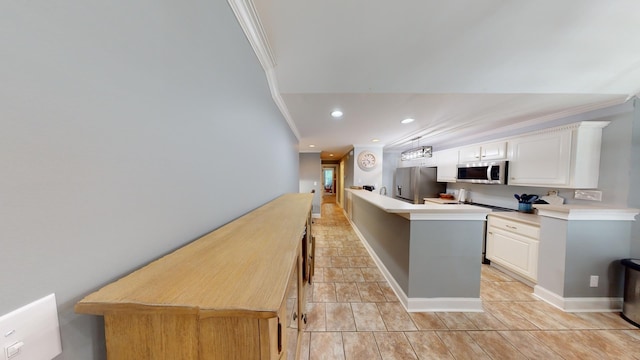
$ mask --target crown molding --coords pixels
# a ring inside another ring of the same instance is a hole
[[[285,103],[280,94],[275,73],[276,62],[265,32],[252,0],[227,0],[236,17],[259,61],[265,72],[271,94],[274,101],[298,141],[299,141],[301,136],[291,116]]]
[[[580,105],[558,111],[540,116],[527,118],[528,116],[524,115],[519,118],[526,120],[516,122],[512,125],[507,125],[500,128],[502,134],[516,135],[521,129],[526,129],[530,127],[543,126],[551,122],[564,119],[576,122],[589,119],[577,119],[578,117],[585,118],[608,115],[606,111],[608,108],[614,113],[620,110],[628,111],[632,104],[626,99],[621,96],[615,98],[599,102]],[[467,144],[489,138],[495,138],[495,129],[470,133],[463,135],[459,133],[455,135],[455,139],[447,139],[431,145],[435,145],[440,150],[458,146],[458,144]],[[434,132],[428,133],[428,129],[419,129],[410,134],[387,144],[386,149],[400,149],[408,145],[413,137],[421,137],[423,142],[429,142],[429,136],[439,134],[439,132]],[[438,146],[436,145],[448,144],[454,141],[452,146]]]
[[[276,66],[275,58],[270,46],[265,32],[252,1],[250,0],[227,0],[249,41],[261,64],[264,70],[271,69]]]

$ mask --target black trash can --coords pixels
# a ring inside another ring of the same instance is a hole
[[[621,263],[625,268],[624,293],[623,311],[620,316],[635,326],[640,327],[640,259],[622,259]]]

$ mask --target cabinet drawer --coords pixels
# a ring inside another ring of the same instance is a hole
[[[498,229],[511,232],[538,240],[539,238],[540,229],[539,226],[531,225],[516,221],[509,220],[492,216],[489,216],[488,223],[489,230],[492,227]]]

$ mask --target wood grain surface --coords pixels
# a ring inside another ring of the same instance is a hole
[[[282,303],[299,249],[311,206],[313,194],[285,194],[228,224],[116,281],[89,295],[75,305],[75,312],[102,315],[108,312],[135,312],[162,308],[164,313],[198,313],[200,317],[217,316],[243,316],[268,318],[276,315]]]

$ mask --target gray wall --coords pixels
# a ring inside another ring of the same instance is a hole
[[[480,277],[483,221],[441,220],[410,221],[396,214],[388,213],[357,196],[352,196],[352,219],[368,243],[407,296],[413,298],[444,298],[451,297],[478,298],[480,291]]]
[[[567,246],[567,233],[568,221],[547,217],[540,217],[540,238],[546,241],[540,241],[538,251],[538,284],[544,288],[554,293],[564,297],[565,281],[566,254]]]
[[[409,296],[415,298],[479,298],[480,294],[482,239],[485,221],[447,220],[433,220],[429,221],[411,221],[411,234]]]
[[[179,247],[286,192],[298,192],[298,164],[297,141],[272,101],[263,71],[226,1],[186,1],[90,2],[75,0],[48,1],[38,0],[26,2],[6,1],[0,3],[2,64],[0,68],[0,224],[0,285],[0,315],[53,292],[57,295],[64,353],[58,359],[105,359],[101,318],[73,313],[73,304],[90,292]]]
[[[629,255],[629,249],[630,223],[626,221],[568,221],[565,284],[564,297],[623,297],[623,286],[624,272],[619,260]],[[589,278],[592,274],[599,276],[599,284],[597,288],[590,288],[589,283]]]
[[[538,284],[544,288],[566,298],[581,297],[622,297],[623,275],[623,267],[619,264],[620,259],[628,256],[629,250],[629,240],[631,224],[627,221],[569,221],[546,217],[542,217],[539,250],[538,275]],[[589,279],[591,275],[599,276],[599,286],[594,288],[589,286]]]
[[[305,193],[315,190],[315,192],[312,204],[312,213],[315,215],[320,215],[321,210],[320,209],[323,191],[322,180],[322,167],[320,153],[299,153],[299,191]]]
[[[352,220],[366,239],[368,243],[404,292],[409,296],[410,247],[411,235],[411,221],[395,214],[388,213],[364,200],[357,196],[352,196]]]

